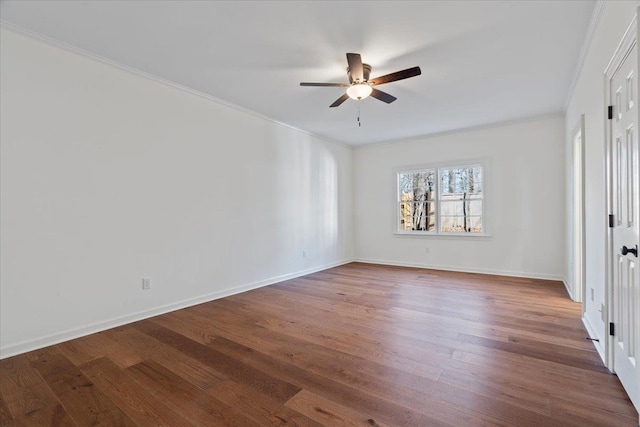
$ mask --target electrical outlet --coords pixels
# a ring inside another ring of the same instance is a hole
[[[306,258],[306,251],[302,251],[302,257],[305,258]]]
[[[430,254],[430,249],[429,247],[425,247],[425,252],[426,254]]]
[[[142,279],[142,288],[143,290],[147,290],[151,289],[151,277],[146,277]]]

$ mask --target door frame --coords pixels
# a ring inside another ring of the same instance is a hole
[[[572,163],[571,167],[572,175],[572,198],[571,202],[572,222],[572,256],[573,260],[572,271],[573,282],[572,287],[574,301],[582,302],[582,314],[584,315],[586,308],[585,300],[587,296],[586,288],[585,253],[585,158],[585,114],[581,114],[579,122],[573,131],[571,140],[572,158]],[[578,149],[576,149],[576,139],[580,137]]]
[[[638,41],[638,29],[637,22],[638,12],[636,12],[613,56],[606,68],[604,74],[604,99],[606,103],[604,108],[605,132],[605,173],[606,207],[605,218],[613,212],[613,180],[611,164],[612,158],[611,151],[613,144],[613,121],[608,119],[607,106],[611,105],[612,95],[610,81]],[[605,346],[605,365],[610,371],[615,372],[614,359],[614,339],[609,335],[608,326],[613,320],[613,306],[614,302],[613,295],[613,263],[617,252],[613,245],[613,229],[608,227],[608,221],[605,221],[605,231],[606,241],[605,250],[605,275],[606,281],[605,286],[604,317],[606,324],[604,334]],[[639,69],[636,63],[636,70]],[[640,122],[637,118],[636,123]]]

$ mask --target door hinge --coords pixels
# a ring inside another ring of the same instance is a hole
[[[608,112],[607,110],[608,115],[608,119],[611,120],[613,119],[613,106],[608,106]]]
[[[608,224],[609,228],[613,228],[614,226],[614,216],[613,214],[609,214],[608,217]]]
[[[609,335],[611,336],[615,336],[615,324],[612,322],[610,322],[609,325]]]

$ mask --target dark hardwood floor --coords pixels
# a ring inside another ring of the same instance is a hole
[[[359,426],[638,426],[638,416],[617,379],[604,368],[580,320],[580,305],[570,301],[562,284],[555,282],[354,263],[149,319],[0,361],[0,426],[36,426],[223,425],[246,426],[296,425]]]

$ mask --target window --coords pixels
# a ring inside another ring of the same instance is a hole
[[[401,171],[397,173],[398,191],[397,207],[398,217],[397,231],[401,233],[416,234],[451,234],[456,235],[463,234],[467,235],[472,234],[480,235],[484,234],[484,195],[483,166],[479,164],[460,166],[451,166]]]

